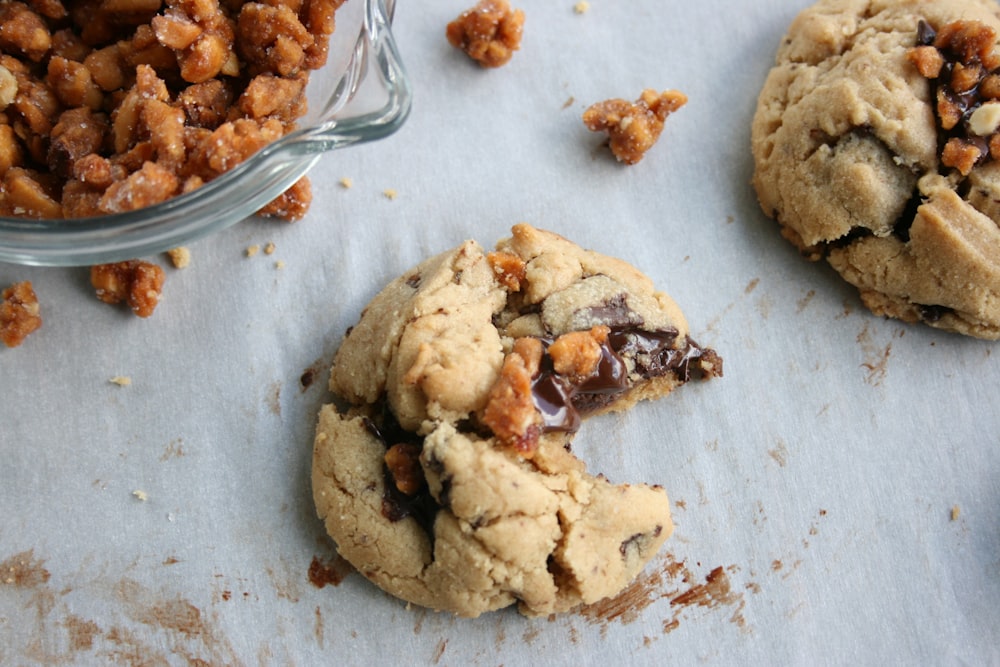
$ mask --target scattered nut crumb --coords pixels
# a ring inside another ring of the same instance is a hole
[[[275,252],[276,248],[275,244],[272,242],[268,242],[264,247],[264,253],[267,255],[271,255]]]
[[[136,490],[132,492],[132,495],[140,501],[144,502],[148,499],[148,495],[145,491],[141,490]]]
[[[396,190],[391,188],[383,191],[383,195],[390,200],[394,200],[397,198],[398,194]]]
[[[275,267],[278,271],[285,268],[285,263],[283,260],[279,260],[275,262]]]
[[[189,249],[183,245],[178,247],[167,250],[167,254],[174,267],[180,269],[185,268],[190,265],[191,254]]]
[[[581,0],[574,5],[574,11],[578,14],[582,14],[587,12],[590,8],[590,4],[585,0]]]
[[[109,382],[117,385],[123,387],[130,386],[132,382],[131,378],[127,376],[115,376],[110,378],[109,377]]]
[[[247,247],[245,252],[247,257],[252,257],[256,255],[260,250],[260,246],[256,244]]]
[[[951,509],[950,514],[950,518],[952,522],[958,520],[960,513],[960,509],[958,505],[954,505]]]
[[[523,10],[512,10],[506,0],[481,0],[475,7],[465,12],[447,25],[446,36],[451,45],[461,50],[483,67],[495,68],[506,64],[520,45],[525,17]]]
[[[28,335],[41,327],[42,322],[38,300],[30,281],[23,281],[5,289],[0,294],[0,340],[8,347],[18,347]]]
[[[349,189],[353,187],[353,180],[349,177],[342,177],[339,182],[341,186],[345,189]]]

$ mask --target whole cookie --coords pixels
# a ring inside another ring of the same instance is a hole
[[[875,313],[988,339],[1000,338],[1000,137],[1000,60],[995,51],[1000,25],[1000,6],[992,0],[822,0],[797,16],[778,49],[776,62],[763,87],[752,126],[753,184],[764,212],[779,221],[783,235],[811,259],[825,258],[846,280],[858,288],[864,304]]]
[[[660,486],[617,484],[591,474],[569,449],[582,418],[666,394],[692,377],[714,377],[722,374],[721,358],[690,340],[686,321],[675,303],[628,263],[581,248],[560,236],[521,224],[490,253],[472,240],[422,263],[382,289],[344,338],[331,369],[330,388],[344,403],[321,408],[314,446],[312,480],[316,508],[341,555],[386,592],[418,605],[469,617],[517,603],[524,614],[537,615],[563,611],[616,594],[639,573],[673,531],[667,495]]]

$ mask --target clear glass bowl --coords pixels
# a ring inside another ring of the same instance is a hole
[[[327,151],[388,136],[403,124],[410,110],[411,89],[390,28],[395,0],[348,0],[336,12],[336,27],[330,42],[329,60],[324,68],[311,73],[308,89],[309,113],[299,122],[297,130],[272,143],[235,168],[189,193],[144,209],[106,216],[74,219],[38,220],[0,217],[0,261],[43,266],[78,266],[117,261],[154,254],[189,242],[248,218],[308,172]]]

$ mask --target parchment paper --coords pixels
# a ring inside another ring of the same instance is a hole
[[[19,348],[0,351],[0,664],[248,665],[500,664],[1000,664],[1000,465],[995,344],[874,317],[829,267],[804,261],[762,214],[750,187],[749,127],[759,90],[786,27],[806,0],[593,1],[579,14],[573,0],[516,2],[527,14],[522,48],[505,68],[482,71],[445,42],[444,25],[469,5],[438,0],[398,3],[394,29],[416,94],[412,114],[402,130],[383,141],[328,154],[311,174],[316,198],[308,218],[294,224],[253,219],[191,245],[192,265],[179,271],[157,256],[168,274],[162,302],[148,321],[95,300],[86,269],[43,269],[0,264],[0,285],[31,279],[41,300],[45,325]],[[677,529],[658,558],[620,599],[577,613],[532,621],[508,610],[468,621],[405,606],[343,566],[315,516],[308,482],[314,419],[326,393],[326,371],[341,336],[383,284],[427,256],[472,237],[489,246],[523,220],[639,266],[682,305],[695,338],[725,358],[725,378],[687,386],[664,401],[589,422],[573,446],[591,467],[614,480],[661,483],[671,495]],[[690,102],[669,119],[661,140],[640,164],[625,168],[579,120],[588,104],[611,97],[635,98],[644,87],[681,89]]]

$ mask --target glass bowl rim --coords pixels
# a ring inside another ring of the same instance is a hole
[[[399,129],[407,119],[413,94],[391,28],[395,0],[365,0],[361,25],[347,64],[317,120],[288,134],[265,147],[240,164],[193,191],[138,210],[102,216],[70,219],[35,219],[0,217],[0,261],[38,266],[79,266],[118,261],[154,254],[190,242],[248,218],[306,174],[327,151],[384,138]],[[380,107],[353,113],[351,104],[361,92],[380,95]]]

